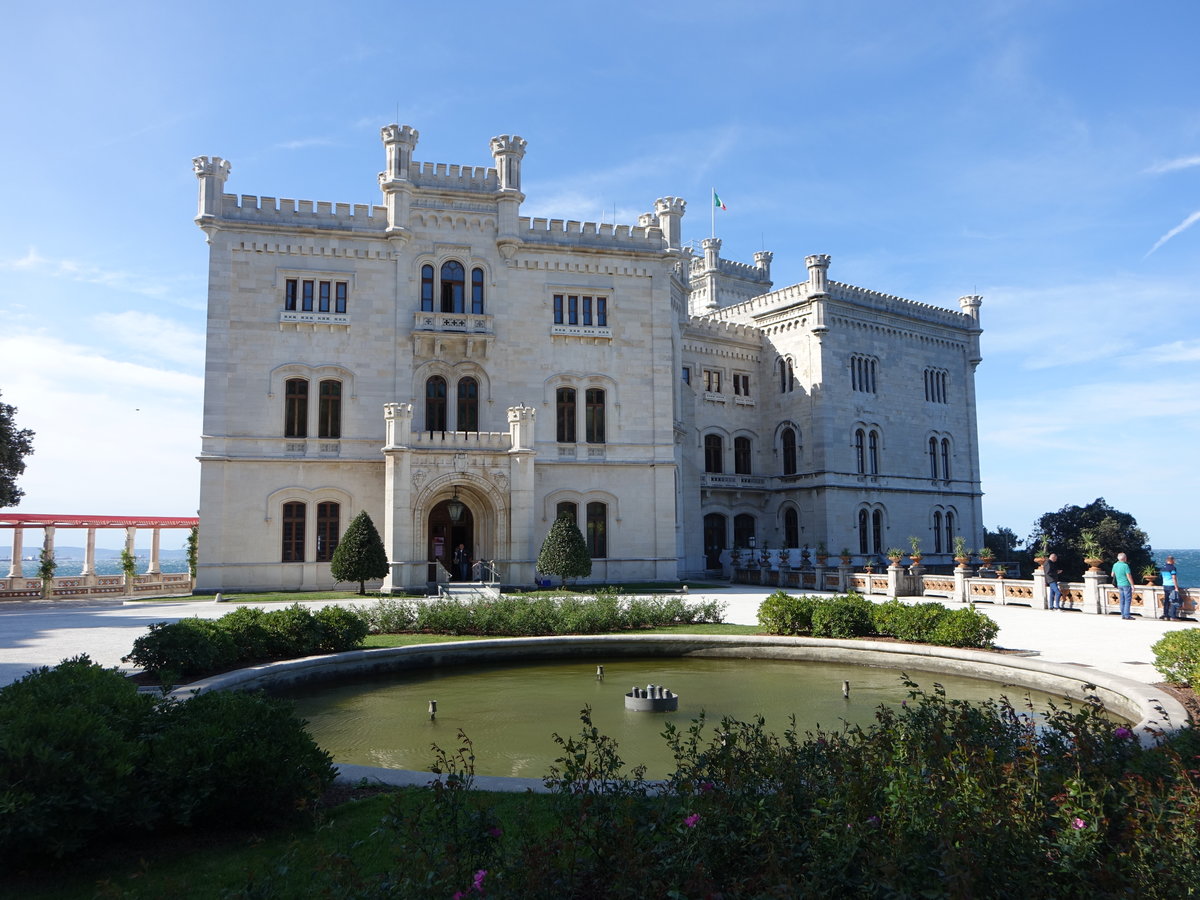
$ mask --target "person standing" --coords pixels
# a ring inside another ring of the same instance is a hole
[[[469,579],[469,558],[464,544],[460,543],[455,549],[453,553],[453,561],[456,575],[458,580],[464,582]]]
[[[1057,565],[1057,553],[1050,553],[1043,565],[1048,593],[1049,609],[1054,610],[1062,610],[1062,594],[1058,579],[1062,571]]]
[[[1130,567],[1127,562],[1127,553],[1121,552],[1117,556],[1118,561],[1114,564],[1111,573],[1119,592],[1121,618],[1125,620],[1132,620],[1131,607],[1134,584]]]
[[[1181,618],[1181,600],[1180,596],[1177,570],[1173,556],[1167,556],[1165,564],[1160,567],[1163,583],[1163,618],[1169,620]]]

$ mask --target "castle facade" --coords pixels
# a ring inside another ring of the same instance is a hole
[[[342,531],[360,510],[368,511],[382,532],[391,567],[384,590],[419,589],[448,577],[493,577],[507,584],[533,584],[540,545],[557,515],[573,516],[593,555],[592,581],[622,583],[727,574],[731,547],[807,547],[873,557],[918,536],[929,563],[948,562],[956,535],[977,547],[983,532],[973,373],[980,359],[979,296],[963,297],[954,311],[828,280],[829,256],[807,256],[808,281],[775,290],[769,252],[756,253],[752,264],[722,259],[720,239],[708,238],[697,253],[680,240],[685,201],[665,196],[635,226],[521,217],[524,139],[506,135],[491,139],[492,167],[416,162],[417,131],[394,124],[383,129],[382,205],[298,201],[225,193],[231,163],[217,157],[198,157],[199,224],[210,245],[198,590],[332,588],[329,563]],[[465,572],[454,561],[459,547],[476,564]]]

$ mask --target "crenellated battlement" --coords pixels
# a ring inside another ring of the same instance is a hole
[[[500,189],[498,174],[494,167],[475,166],[414,161],[410,170],[409,179],[414,186],[422,188],[435,188],[483,193],[494,193]]]
[[[220,218],[224,220],[362,231],[366,230],[382,232],[387,226],[386,207],[355,204],[244,195],[223,194]]]
[[[757,266],[722,258],[718,258],[718,273],[744,280],[767,284],[771,283],[769,277],[765,277],[763,270]],[[698,276],[708,271],[704,256],[691,259],[691,276]]]
[[[733,339],[757,344],[761,342],[761,332],[756,326],[738,323],[711,316],[699,316],[691,315],[689,319],[689,329],[693,332],[699,332],[703,336],[724,340]]]
[[[651,251],[662,251],[665,246],[661,229],[657,225],[647,226],[616,225],[609,223],[584,222],[573,220],[519,217],[518,235],[523,241],[535,244],[554,244],[601,247],[618,247]]]
[[[906,316],[961,328],[970,324],[970,317],[961,312],[930,304],[909,300],[904,298],[835,281],[828,281],[830,299],[851,303],[878,311],[891,312]]]

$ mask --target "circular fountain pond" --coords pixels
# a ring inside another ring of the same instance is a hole
[[[433,743],[452,751],[460,728],[473,742],[478,775],[542,777],[561,753],[551,735],[574,736],[580,731],[580,709],[591,707],[594,725],[615,740],[627,765],[646,764],[649,777],[664,777],[674,768],[670,751],[661,735],[668,721],[683,730],[703,712],[712,727],[725,715],[745,721],[762,714],[770,731],[783,732],[794,715],[797,731],[836,730],[844,723],[869,724],[879,704],[900,705],[909,695],[898,670],[833,663],[774,659],[684,658],[604,659],[604,680],[596,679],[596,658],[444,667],[396,672],[344,681],[296,686],[287,690],[316,740],[337,762],[396,769],[428,770],[434,760]],[[1048,694],[957,675],[913,672],[911,678],[928,691],[940,683],[950,698],[977,701],[1006,694],[1020,707],[1028,696],[1036,710],[1058,699]],[[674,712],[648,713],[626,709],[623,700],[632,685],[666,684],[680,699]],[[430,719],[429,700],[437,700],[436,718]],[[849,698],[843,697],[843,681],[850,681]]]

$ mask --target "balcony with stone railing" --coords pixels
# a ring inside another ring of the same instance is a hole
[[[704,473],[701,477],[701,488],[713,490],[768,490],[769,480],[767,476],[736,474],[726,474]]]

